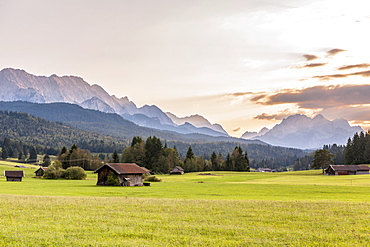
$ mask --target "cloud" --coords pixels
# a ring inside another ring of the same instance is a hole
[[[347,70],[355,68],[366,68],[370,67],[370,64],[368,63],[364,63],[362,64],[350,65],[339,67],[338,70]]]
[[[289,108],[274,114],[263,113],[254,117],[254,119],[263,120],[272,120],[270,121],[277,120],[282,120],[292,115],[298,114],[311,115],[316,115],[316,111],[311,111],[311,112],[304,110],[296,110]]]
[[[327,63],[309,63],[311,64],[307,64],[303,66],[299,67],[300,68],[306,68],[315,67],[319,67],[327,65]]]
[[[238,97],[251,95],[254,93],[250,92],[237,92],[233,93],[227,94],[227,96],[234,97]]]
[[[295,104],[300,108],[311,109],[322,109],[336,107],[367,104],[370,104],[370,85],[346,85],[344,86],[316,86],[298,90],[296,89],[288,89],[284,91],[270,94],[262,93],[260,95],[256,94],[257,95],[250,100],[253,102],[264,105]]]
[[[236,127],[238,128],[235,128],[234,127],[233,132],[237,132],[241,130],[241,127]]]
[[[347,51],[345,50],[341,50],[343,49],[334,48],[336,49],[332,49],[328,51],[327,50],[327,54],[333,56],[341,52]]]
[[[366,77],[370,77],[370,70],[365,70],[367,71],[362,71],[358,72],[343,74],[336,74],[326,75],[314,76],[311,78],[316,78],[322,80],[320,81],[325,81],[338,78],[344,78],[352,76],[359,76]]]
[[[310,54],[304,54],[303,57],[306,58],[307,61],[311,61],[320,58],[318,56]]]

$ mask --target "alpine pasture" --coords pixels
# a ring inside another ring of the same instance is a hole
[[[320,170],[281,173],[229,172],[192,173],[181,175],[156,175],[163,181],[142,187],[118,187],[96,186],[96,174],[89,172],[86,180],[53,180],[33,178],[35,169],[29,168],[14,168],[15,163],[0,161],[0,174],[5,170],[24,169],[26,176],[22,182],[8,182],[0,175],[0,208],[1,215],[0,246],[368,246],[370,238],[370,175],[338,176],[323,176]]]

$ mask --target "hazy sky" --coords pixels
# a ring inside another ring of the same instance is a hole
[[[370,125],[370,34],[370,4],[368,0],[339,1],[335,0],[224,0],[103,0],[0,0],[0,69],[9,67],[23,69],[32,74],[50,76],[51,74],[80,76],[90,84],[99,84],[110,94],[120,97],[126,96],[138,106],[153,104],[180,117],[199,113],[213,123],[220,123],[231,135],[240,136],[246,131],[259,131],[263,126],[272,127],[291,114],[301,113],[311,116],[320,113],[329,119],[345,118],[353,124],[362,126],[367,130]]]

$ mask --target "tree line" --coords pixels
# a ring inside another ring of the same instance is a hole
[[[148,169],[156,173],[168,173],[176,166],[180,166],[187,172],[211,171],[216,170],[245,171],[250,171],[247,152],[242,150],[241,146],[236,146],[231,154],[227,154],[226,159],[223,158],[221,154],[217,155],[214,151],[209,160],[203,158],[205,157],[195,155],[191,146],[189,146],[185,157],[180,159],[176,146],[168,147],[166,142],[163,146],[161,139],[155,137],[148,137],[145,141],[140,137],[133,137],[131,145],[123,150],[120,158],[120,162],[135,163]]]
[[[349,165],[370,164],[370,133],[369,131],[365,133],[364,132],[356,133],[354,134],[353,138],[349,138],[344,152],[344,164]]]

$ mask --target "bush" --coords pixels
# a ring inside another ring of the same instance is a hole
[[[144,179],[144,181],[155,182],[161,182],[162,180],[153,175],[148,175],[150,176],[146,176]]]
[[[106,185],[113,186],[119,186],[120,184],[119,180],[117,175],[112,172],[111,171],[108,175],[106,183]]]
[[[43,177],[46,178],[51,179],[55,179],[64,177],[64,173],[65,171],[66,170],[62,169],[62,165],[61,162],[55,160],[53,164],[48,166],[48,169],[45,170]]]
[[[81,180],[86,178],[87,174],[86,174],[84,169],[80,167],[76,166],[72,166],[72,167],[67,168],[64,173],[64,178],[69,179]]]

